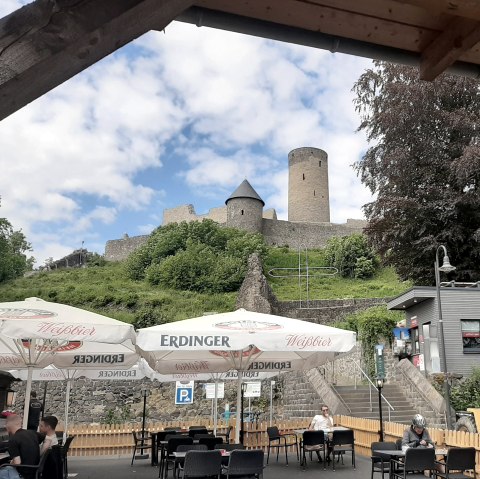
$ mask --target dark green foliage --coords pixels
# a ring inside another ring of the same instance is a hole
[[[361,342],[362,352],[362,356],[365,368],[370,377],[375,377],[375,345],[387,342],[390,345],[393,337],[393,329],[396,325],[403,317],[403,313],[396,311],[388,311],[385,306],[376,306],[346,316],[344,321],[335,325],[339,327],[357,332],[359,341]]]
[[[468,408],[480,408],[480,368],[474,368],[471,376],[461,381],[460,384],[452,387],[450,393],[452,407],[457,411],[464,411]],[[477,423],[477,429],[479,426]]]
[[[131,255],[125,263],[125,270],[128,277],[135,280],[146,279],[150,284],[180,290],[203,292],[226,292],[238,290],[245,276],[248,256],[257,251],[262,257],[266,254],[267,248],[262,236],[253,234],[230,228],[224,228],[210,220],[199,222],[172,224],[156,229],[145,245]]]
[[[101,266],[105,266],[106,262],[105,258],[101,255],[97,253],[88,253],[87,258],[87,265],[88,267]]]
[[[436,249],[441,244],[446,245],[452,262],[458,268],[449,278],[461,281],[477,281],[480,277],[480,139],[478,126],[480,122],[480,90],[478,81],[464,77],[444,74],[432,82],[419,80],[418,69],[387,63],[375,62],[375,66],[362,74],[353,89],[357,96],[356,107],[362,119],[359,129],[365,131],[372,145],[356,166],[363,182],[377,198],[363,207],[369,223],[365,231],[372,244],[387,263],[394,266],[402,279],[410,279],[419,284],[434,284],[434,262]]]
[[[27,271],[32,269],[34,261],[33,258],[27,258],[25,253],[31,250],[31,246],[27,241],[24,235],[21,231],[15,231],[9,221],[5,218],[0,218],[0,283],[23,275]]]
[[[160,309],[150,305],[147,305],[135,312],[133,324],[136,330],[169,322],[165,316]]]
[[[331,238],[327,243],[324,252],[326,264],[334,267],[339,270],[339,274],[343,277],[368,278],[373,276],[379,264],[378,259],[373,249],[368,243],[367,238],[361,234],[353,234],[349,236]]]

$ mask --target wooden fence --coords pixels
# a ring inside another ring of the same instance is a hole
[[[133,442],[132,431],[141,431],[141,424],[124,424],[120,425],[99,425],[95,426],[83,425],[72,426],[68,433],[76,436],[71,446],[71,456],[77,456],[124,455],[133,453]],[[371,443],[379,440],[379,421],[345,416],[336,416],[334,419],[336,424],[354,429],[356,453],[365,456],[371,456],[370,447]],[[467,433],[458,431],[447,431],[440,429],[428,429],[432,439],[440,447],[475,447],[477,451],[477,458],[478,470],[480,473],[480,434]],[[268,443],[266,432],[267,422],[245,423],[244,444],[249,448],[264,448]],[[402,424],[390,422],[384,422],[384,433],[386,441],[394,441],[402,436],[406,426]],[[302,429],[308,427],[310,419],[277,421],[275,425],[283,432],[292,432],[296,429]],[[166,427],[188,427],[189,423],[182,421],[147,423],[146,428],[150,432],[162,430]],[[195,425],[201,424],[213,430],[213,420],[202,420],[194,421]],[[218,432],[223,433],[227,431],[228,425],[225,421],[218,421]],[[235,437],[235,422],[229,421],[233,428],[229,438]],[[294,452],[292,448],[289,452]]]

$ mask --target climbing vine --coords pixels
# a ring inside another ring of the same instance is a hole
[[[336,326],[341,328],[355,331],[361,344],[362,356],[365,368],[370,377],[375,377],[375,347],[377,344],[388,343],[390,346],[393,338],[392,331],[396,324],[404,318],[401,312],[387,310],[385,306],[375,306],[362,311],[357,312],[347,315],[342,322],[336,324]]]

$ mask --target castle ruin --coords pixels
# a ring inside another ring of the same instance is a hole
[[[292,150],[289,154],[288,221],[278,220],[275,209],[264,210],[265,203],[246,178],[225,202],[225,206],[213,208],[205,215],[197,215],[193,205],[184,205],[164,210],[163,225],[185,221],[200,221],[204,219],[210,219],[224,225],[262,234],[269,245],[288,246],[292,248],[305,247],[310,249],[324,247],[329,238],[362,232],[366,224],[365,220],[349,219],[343,224],[330,223],[330,209],[328,179],[328,156],[326,152],[318,148],[304,147]],[[105,258],[110,261],[122,260],[147,241],[148,236],[125,237],[121,239],[106,241]]]

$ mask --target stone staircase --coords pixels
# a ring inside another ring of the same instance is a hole
[[[378,419],[379,415],[378,392],[372,386],[372,402],[370,406],[370,396],[369,387],[364,385],[358,385],[357,387],[353,386],[333,386],[333,388],[350,410],[352,416],[370,419]],[[405,423],[410,423],[412,418],[417,412],[409,401],[400,387],[394,384],[386,384],[382,391],[383,395],[393,407],[395,411],[390,411],[390,420],[394,422]],[[382,400],[382,405],[383,417],[385,421],[389,421],[389,408],[386,402]]]

